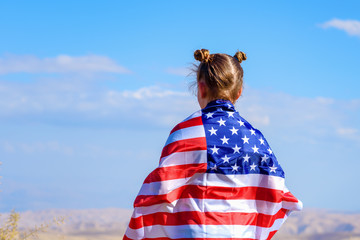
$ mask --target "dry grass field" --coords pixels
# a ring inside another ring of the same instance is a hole
[[[131,214],[131,210],[125,209],[97,209],[69,210],[53,209],[51,210],[34,212],[30,211],[20,213],[21,218],[19,222],[19,228],[25,231],[41,224],[51,222],[54,217],[65,217],[64,223],[59,225],[53,224],[46,231],[38,234],[40,240],[54,240],[58,239],[75,240],[117,240],[121,239],[125,230]],[[360,240],[360,213],[343,213],[312,209],[303,210],[305,211],[293,213],[273,239],[276,240],[355,240]],[[4,219],[7,214],[3,214]]]

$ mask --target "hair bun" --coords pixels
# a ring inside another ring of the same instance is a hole
[[[205,49],[200,49],[202,50],[196,50],[194,53],[194,58],[199,61],[202,62],[208,62],[210,58],[210,54],[209,50]]]
[[[247,59],[246,54],[243,52],[239,51],[238,50],[234,56],[234,58],[236,58],[239,62],[240,63],[245,60]]]

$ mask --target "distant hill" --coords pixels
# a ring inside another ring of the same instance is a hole
[[[36,225],[38,226],[43,223],[51,222],[54,217],[65,217],[65,223],[58,226],[54,224],[49,228],[47,232],[39,235],[41,240],[57,239],[80,240],[89,240],[93,239],[110,240],[121,239],[126,228],[131,215],[132,210],[115,208],[113,209],[96,209],[74,210],[52,209],[44,211],[28,211],[20,213],[21,217],[19,225],[23,229],[29,229]],[[342,240],[348,239],[360,240],[360,213],[346,213],[315,209],[307,209],[301,212],[296,212],[291,215],[283,226],[273,239],[278,240]],[[5,219],[7,214],[3,214],[0,219]]]
[[[283,226],[275,236],[274,240],[292,239],[311,240],[341,240],[345,239],[360,240],[360,213],[346,213],[326,210],[314,209],[306,209],[300,212],[296,212],[292,213]]]

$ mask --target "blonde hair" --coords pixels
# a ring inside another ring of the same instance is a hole
[[[210,54],[209,50],[203,49],[194,51],[194,58],[201,62],[196,67],[195,71],[197,75],[197,83],[202,79],[206,82],[205,83],[209,90],[210,100],[221,99],[230,100],[233,104],[236,100],[239,92],[242,87],[243,83],[243,70],[240,64],[243,61],[247,59],[246,54],[238,50],[233,57],[229,55],[225,54],[215,53],[217,54]]]

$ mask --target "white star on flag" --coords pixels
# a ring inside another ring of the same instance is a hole
[[[214,147],[213,148],[209,148],[213,151],[212,154],[216,154],[214,153],[218,154],[218,152],[219,148],[217,148],[214,144]]]
[[[265,161],[264,162],[268,161],[266,160],[269,159],[269,158],[265,153],[263,157],[260,158],[262,158],[261,162]]]
[[[225,162],[229,163],[230,158],[229,157],[228,158],[226,154],[223,158],[221,158],[224,162],[225,164]]]
[[[256,166],[254,162],[251,166],[250,164],[250,170],[254,170],[255,172],[255,168],[257,167],[257,164]]]
[[[213,127],[209,130],[208,131],[212,134],[210,136],[214,134],[215,135],[216,135],[217,129],[214,129]]]
[[[233,116],[235,112],[226,112],[228,113],[228,117],[235,117]]]
[[[242,158],[244,158],[244,162],[249,162],[250,157],[249,157],[247,153],[245,157]]]
[[[235,129],[233,125],[233,128],[229,130],[232,132],[232,135],[236,134],[237,135],[238,135],[237,131],[240,129]]]
[[[224,143],[228,144],[228,142],[229,138],[226,138],[225,134],[224,137],[219,140],[222,140],[222,144],[226,144]]]
[[[264,139],[263,141],[262,136],[259,140],[262,146],[263,144],[264,146]]]
[[[256,135],[255,132],[255,130],[254,129],[250,129],[251,135]]]
[[[238,171],[239,166],[237,166],[236,162],[235,165],[231,166],[232,167],[232,171]]]
[[[243,121],[239,120],[238,122],[240,125],[241,126],[245,126]]]
[[[219,124],[219,126],[223,126],[221,125],[226,126],[225,123],[227,121],[223,120],[222,119],[221,117],[219,121],[217,121]]]
[[[256,147],[258,146],[254,145],[255,146],[251,148],[253,149],[254,153],[259,153],[258,150],[260,149]]]
[[[214,112],[210,112],[206,114],[205,114],[207,118],[207,119],[212,118],[213,118],[213,116]]]
[[[216,163],[212,168],[211,166],[211,170],[216,171],[217,169]]]
[[[234,155],[236,153],[240,153],[240,151],[238,151],[242,148],[240,147],[239,146],[238,148],[237,143],[234,148],[232,148],[234,151]]]
[[[274,171],[278,168],[274,166],[276,165],[271,166],[273,167],[268,167],[270,168],[270,172],[272,172],[276,173],[276,171]]]
[[[246,135],[243,136],[245,137],[240,139],[242,139],[244,144],[247,143],[249,144],[249,140],[248,142],[249,138],[246,137]]]
[[[272,154],[272,150],[269,148],[267,149],[270,154]]]

